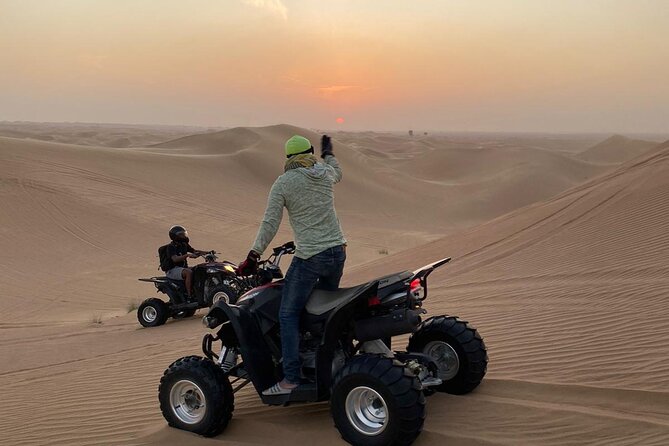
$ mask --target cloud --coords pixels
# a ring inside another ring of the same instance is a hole
[[[319,87],[318,90],[321,94],[331,94],[349,90],[360,89],[362,88],[354,85],[331,85],[333,86]]]
[[[287,20],[287,14],[288,10],[284,3],[280,0],[242,0],[243,3],[253,6],[257,8],[264,9],[280,16],[285,20]]]
[[[340,95],[352,94],[356,94],[365,93],[370,91],[374,88],[356,85],[331,85],[329,86],[317,87],[316,90],[321,97],[328,98],[334,98],[342,96]]]

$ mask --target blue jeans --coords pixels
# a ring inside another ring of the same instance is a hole
[[[295,384],[300,383],[299,332],[300,318],[310,295],[314,288],[333,290],[338,289],[346,257],[344,246],[337,246],[325,250],[307,259],[294,257],[286,275],[279,315],[280,323],[284,377],[286,381]]]

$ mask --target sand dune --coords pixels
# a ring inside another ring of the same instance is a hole
[[[440,138],[408,146],[382,134],[387,156],[375,156],[343,134],[335,146],[346,172],[336,202],[352,248],[345,281],[351,285],[394,270],[410,269],[449,254],[456,260],[430,277],[429,312],[458,314],[476,325],[487,340],[491,361],[488,378],[476,393],[466,397],[430,396],[425,431],[416,444],[488,445],[495,444],[668,444],[669,432],[669,326],[665,301],[668,294],[669,144],[663,144],[605,174],[594,162],[577,159],[575,145],[561,153],[547,149],[484,144],[484,148],[450,147],[438,154]],[[224,435],[210,441],[166,427],[158,410],[156,388],[164,367],[179,356],[198,353],[203,329],[197,317],[150,330],[140,329],[133,314],[126,314],[126,304],[154,293],[135,278],[155,272],[154,250],[164,239],[163,231],[177,216],[188,225],[196,246],[217,248],[234,260],[249,249],[271,180],[281,171],[282,152],[275,150],[291,133],[306,133],[314,142],[319,135],[287,125],[262,128],[235,129],[185,137],[149,147],[124,150],[0,137],[0,226],[8,251],[0,258],[3,317],[0,323],[0,384],[12,391],[13,409],[0,418],[0,429],[7,444],[266,444],[311,443],[316,436],[321,444],[341,444],[325,404],[279,408],[262,407],[250,388],[238,393],[234,420]],[[436,162],[444,162],[447,175],[426,171]],[[391,255],[378,254],[379,247],[390,247]],[[499,177],[490,164],[508,173]],[[102,324],[92,322],[95,314],[102,315]],[[278,238],[290,237],[286,227]],[[379,134],[361,135],[375,141]]]
[[[614,135],[580,153],[579,158],[592,162],[614,164],[629,160],[646,152],[657,144],[653,142],[627,138],[620,135]]]
[[[144,146],[154,144],[183,136],[212,131],[212,129],[189,126],[160,126],[84,123],[57,123],[19,122],[0,121],[0,136],[25,139],[30,139],[70,144],[122,148]]]
[[[0,261],[0,266],[10,273],[0,282],[9,291],[10,315],[21,313],[19,303],[35,300],[41,304],[28,318],[74,321],[92,318],[92,313],[117,314],[132,300],[141,298],[146,286],[133,281],[137,276],[155,271],[154,248],[162,243],[164,229],[176,221],[188,225],[196,243],[220,250],[229,259],[240,257],[250,245],[272,181],[281,173],[284,160],[281,149],[284,140],[295,133],[305,134],[316,143],[320,135],[304,129],[283,125],[260,128],[240,128],[184,137],[151,147],[126,149],[87,146],[0,137],[0,149],[3,208],[13,210],[0,216],[3,229],[13,234],[8,247],[11,252],[29,253]],[[352,246],[350,264],[359,263],[420,244],[550,196],[602,170],[589,164],[541,151],[514,149],[484,149],[480,155],[466,148],[437,148],[441,138],[434,136],[429,153],[407,160],[405,168],[373,160],[347,142],[335,140],[337,154],[345,168],[345,181],[337,187],[337,209]],[[435,165],[444,165],[444,175],[453,177],[452,182],[430,180]],[[37,259],[54,266],[37,273],[38,283],[26,285],[36,273],[31,269]],[[509,158],[499,176],[490,168]],[[290,230],[284,223],[279,238],[291,238]],[[386,147],[391,147],[392,135],[381,135]],[[107,272],[113,271],[118,280],[110,281]],[[396,151],[404,151],[400,140]],[[516,151],[513,160],[506,154]]]
[[[455,214],[463,225],[457,228],[474,225],[519,208],[545,199],[607,171],[613,166],[633,158],[658,143],[629,139],[619,136],[613,136],[594,146],[592,136],[576,136],[571,138],[550,136],[545,137],[502,135],[497,139],[466,134],[458,135],[421,135],[415,136],[369,133],[360,135],[341,133],[341,140],[362,155],[380,165],[392,176],[425,183],[429,187],[437,187],[448,211],[446,219]]]

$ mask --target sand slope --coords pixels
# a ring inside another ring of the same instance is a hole
[[[143,149],[108,149],[0,138],[0,224],[10,255],[0,258],[3,316],[0,325],[0,383],[18,403],[0,419],[0,441],[9,444],[288,444],[301,443],[341,444],[325,404],[279,408],[263,407],[248,387],[237,396],[235,416],[226,434],[210,441],[165,427],[155,397],[158,381],[166,365],[182,355],[198,353],[203,329],[197,317],[146,331],[124,307],[130,300],[155,294],[134,278],[155,272],[155,259],[150,255],[164,238],[156,230],[179,214],[186,217],[195,241],[230,252],[233,259],[248,247],[264,204],[266,189],[262,152],[266,138],[282,139],[293,127],[246,129],[260,139],[232,151],[197,137]],[[666,301],[668,293],[669,144],[664,144],[636,159],[550,199],[438,239],[434,226],[422,226],[434,242],[384,257],[370,250],[350,260],[345,283],[361,282],[394,270],[411,269],[447,255],[456,260],[431,276],[427,307],[431,314],[458,314],[474,323],[486,338],[491,358],[489,374],[477,393],[463,397],[436,395],[429,399],[425,431],[416,444],[490,445],[543,444],[667,444],[669,440],[669,329]],[[426,181],[416,180],[407,195],[399,194],[402,176],[367,190],[366,214],[357,217],[356,194],[390,167],[368,161],[365,154],[340,142],[342,159],[350,172],[360,169],[370,175],[341,190],[342,221],[351,226],[356,250],[378,242],[380,234],[397,234],[423,224],[415,215],[443,218],[455,208],[412,203],[416,213],[397,212],[390,204],[407,199]],[[183,195],[193,185],[207,194]],[[91,322],[95,311],[103,316],[102,325]],[[446,187],[425,194],[445,194]],[[378,227],[363,227],[374,218]],[[281,171],[270,161],[267,168]],[[212,137],[229,138],[225,132]]]
[[[669,441],[669,428],[666,415],[669,408],[669,325],[667,312],[669,249],[669,143],[605,176],[573,189],[550,201],[498,219],[460,235],[387,260],[397,269],[451,253],[457,259],[443,271],[434,272],[430,311],[460,314],[476,324],[486,337],[491,359],[490,378],[516,385],[521,396],[511,391],[510,400],[494,398],[497,409],[478,407],[477,397],[489,404],[488,391],[495,395],[499,389],[487,387],[464,404],[491,422],[483,437],[493,443],[514,443],[514,438],[531,438],[530,442],[545,444],[663,444]],[[378,274],[381,265],[371,265],[358,271],[365,276]],[[480,425],[461,428],[477,439],[482,437]]]
[[[487,340],[491,361],[488,379],[475,394],[463,397],[440,395],[429,398],[425,431],[416,444],[547,444],[666,444],[669,440],[669,327],[666,301],[669,290],[669,237],[666,230],[669,218],[669,144],[665,144],[648,155],[547,202],[510,214],[458,235],[360,267],[347,276],[349,283],[364,280],[391,270],[411,268],[448,254],[456,257],[453,263],[431,276],[431,295],[426,304],[432,314],[458,314],[477,325]],[[336,433],[319,430],[319,426],[330,425],[326,409],[292,408],[281,414],[282,409],[246,408],[240,412],[244,429],[221,437],[220,441],[262,442],[268,438],[263,432],[278,429],[286,443],[318,437],[326,444],[337,444]],[[191,441],[198,445],[201,440],[163,428],[142,438],[147,444]],[[288,422],[297,432],[282,429]]]

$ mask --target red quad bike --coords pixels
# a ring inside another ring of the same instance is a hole
[[[219,262],[215,251],[209,251],[203,255],[205,261],[193,267],[193,292],[194,296],[189,299],[186,292],[184,281],[173,280],[163,276],[137,279],[146,282],[150,282],[154,284],[158,292],[164,293],[169,299],[168,303],[158,298],[149,298],[143,301],[137,311],[137,317],[140,324],[144,327],[155,327],[163,324],[171,317],[178,319],[192,317],[199,308],[208,308],[220,300],[233,304],[241,294],[258,285],[253,278],[236,276],[236,265],[227,261]]]
[[[251,381],[263,403],[270,405],[285,405],[304,402],[329,401],[334,422],[344,440],[355,445],[407,445],[412,443],[422,430],[425,416],[426,395],[441,392],[461,395],[471,392],[480,384],[486,372],[488,359],[485,344],[475,328],[454,316],[435,316],[421,322],[424,301],[427,296],[427,277],[451,259],[445,258],[416,270],[393,274],[356,286],[335,291],[314,290],[308,302],[301,322],[300,351],[303,381],[290,395],[263,396],[261,392],[282,378],[280,334],[278,316],[283,285],[279,262],[282,255],[294,253],[294,244],[290,242],[275,249],[271,257],[260,264],[265,284],[250,290],[234,303],[223,300],[218,301],[203,319],[205,325],[217,333],[204,335],[202,346],[205,357],[187,356],[177,360],[168,367],[160,381],[159,400],[162,413],[170,426],[208,436],[216,436],[224,430],[232,417],[235,393]],[[392,336],[412,333],[405,351],[392,351],[389,347]]]

